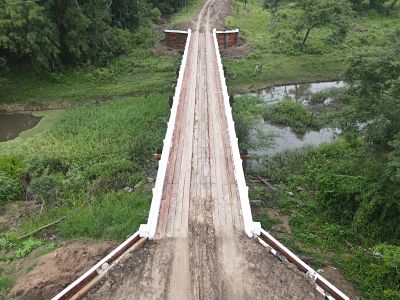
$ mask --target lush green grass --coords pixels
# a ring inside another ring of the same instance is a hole
[[[263,0],[250,0],[247,5],[247,10],[243,8],[243,3],[239,1],[234,1],[234,15],[225,19],[229,27],[241,29],[241,34],[248,42],[252,48],[251,54],[241,59],[225,59],[224,63],[228,70],[228,84],[234,92],[253,90],[278,84],[297,82],[307,82],[329,80],[342,78],[347,64],[347,60],[353,53],[385,47],[389,41],[389,37],[397,27],[398,21],[397,12],[392,16],[383,16],[372,13],[368,15],[358,16],[353,19],[349,34],[343,43],[335,42],[330,42],[329,37],[331,33],[328,28],[317,28],[312,31],[304,53],[293,47],[293,39],[289,29],[292,20],[296,17],[297,9],[283,5],[279,10],[275,28],[271,28],[271,18],[269,12],[263,9]]]
[[[192,21],[196,13],[200,10],[202,6],[205,2],[205,0],[191,0],[193,1],[188,1],[188,2],[187,6],[183,8],[183,9],[172,16],[170,22],[171,26],[175,26],[176,24],[183,23],[187,23]]]
[[[11,71],[5,74],[0,87],[0,105],[16,103],[26,109],[46,107],[45,102],[52,101],[53,106],[65,107],[64,101],[85,102],[92,100],[101,100],[114,99],[121,96],[139,96],[151,93],[169,92],[173,86],[174,75],[179,62],[177,58],[167,57],[161,57],[148,49],[138,49],[133,50],[131,54],[117,59],[107,67],[92,69],[83,68],[79,70],[71,69],[48,75],[39,75],[29,70],[25,72]]]
[[[132,187],[145,180],[148,174],[154,174],[156,163],[151,154],[161,147],[168,114],[167,95],[153,94],[146,97],[134,98],[127,98],[97,106],[89,105],[65,111],[50,130],[14,144],[4,143],[0,148],[2,155],[16,155],[23,158],[27,165],[25,172],[29,173],[32,179],[29,190],[46,204],[43,212],[26,223],[23,230],[27,232],[64,215],[71,215],[66,221],[60,224],[59,233],[65,237],[74,237],[78,236],[96,238],[103,237],[121,239],[137,228],[138,224],[144,221],[149,204],[150,194],[148,190],[134,193],[119,192],[126,186]],[[93,227],[91,232],[87,226]]]

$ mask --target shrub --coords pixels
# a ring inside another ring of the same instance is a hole
[[[266,121],[281,125],[290,126],[295,133],[304,134],[307,130],[320,128],[320,123],[319,119],[310,112],[304,107],[302,103],[295,101],[289,100],[285,100],[274,105],[269,106],[264,114],[264,118]]]
[[[4,173],[0,172],[0,206],[1,206],[6,202],[11,201],[9,200],[14,200],[21,196],[22,192],[20,184],[18,180]]]
[[[64,191],[63,182],[61,176],[49,175],[44,175],[40,177],[33,179],[30,186],[30,191],[35,194],[39,196],[44,203],[51,206],[55,206],[60,198],[62,198],[63,192]]]
[[[94,82],[99,83],[114,81],[116,78],[116,73],[112,70],[102,67],[104,68],[99,68],[90,73],[88,73],[87,77],[90,81]]]
[[[15,252],[15,254],[16,258],[20,258],[24,257],[30,253],[31,251],[40,246],[45,242],[43,240],[37,239],[31,237],[26,240],[24,240],[20,246]]]

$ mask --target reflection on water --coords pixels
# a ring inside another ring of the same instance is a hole
[[[335,81],[333,82],[327,82],[311,83],[290,85],[278,86],[273,87],[262,90],[255,92],[245,94],[247,95],[254,96],[259,96],[264,102],[272,103],[280,101],[286,99],[291,99],[299,101],[305,101],[309,99],[313,94],[326,90],[345,87],[346,83],[343,81]]]
[[[32,115],[28,114],[0,114],[0,142],[10,140],[16,138],[20,133],[36,126],[40,122],[41,117],[36,117]]]
[[[250,134],[253,139],[257,139],[260,130],[263,135],[271,136],[272,140],[271,144],[268,148],[249,151],[252,158],[249,163],[249,167],[253,167],[263,162],[267,158],[288,150],[292,150],[312,145],[315,146],[330,142],[336,138],[340,132],[340,129],[324,128],[318,131],[310,131],[302,135],[294,134],[290,128],[291,127],[273,125],[262,120],[260,120]]]
[[[252,158],[248,163],[248,167],[255,167],[267,159],[267,158],[288,150],[292,150],[312,145],[317,146],[324,143],[328,143],[335,139],[341,131],[338,129],[330,128],[326,128],[316,131],[309,131],[303,135],[293,133],[290,127],[274,125],[263,120],[259,120],[253,129],[250,134],[253,141],[258,140],[260,132],[264,136],[271,136],[271,145],[265,149],[251,150],[250,153]],[[250,96],[259,96],[265,103],[272,104],[286,99],[290,99],[307,104],[308,100],[316,93],[336,88],[342,88],[348,85],[342,81],[335,81],[333,82],[324,82],[278,86],[268,88],[260,91],[244,94]],[[324,104],[328,105],[333,99],[329,98],[325,100]]]

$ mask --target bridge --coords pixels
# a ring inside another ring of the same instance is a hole
[[[97,264],[59,293],[53,299],[162,299],[320,299],[348,299],[348,297],[302,261],[288,249],[260,227],[259,223],[253,222],[245,179],[217,40],[217,31],[210,28],[210,17],[215,9],[216,0],[208,0],[199,14],[195,30],[188,30],[185,47],[160,161],[147,224],[141,225],[140,229]]]

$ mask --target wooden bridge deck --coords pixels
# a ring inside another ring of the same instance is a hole
[[[238,229],[243,231],[243,225],[240,204],[233,169],[233,164],[222,95],[222,91],[212,33],[194,31],[189,47],[187,66],[185,71],[178,109],[177,117],[162,199],[156,237],[182,237],[187,235],[190,222],[214,224],[215,229]]]
[[[231,144],[223,94],[219,61],[214,38],[211,32],[210,23],[220,19],[219,10],[224,1],[207,0],[200,12],[188,48],[176,116],[174,107],[170,117],[175,121],[173,129],[167,131],[169,156],[167,166],[165,160],[159,172],[165,185],[155,188],[157,198],[153,194],[154,216],[144,227],[144,232],[152,237],[156,228],[155,238],[134,253],[125,253],[124,262],[115,266],[103,280],[97,269],[103,266],[101,261],[85,275],[59,294],[55,299],[67,299],[83,286],[94,277],[82,290],[87,290],[101,280],[99,284],[84,299],[253,299],[320,299],[321,295],[315,289],[313,283],[305,278],[308,267],[303,267],[302,271],[280,262],[266,252],[264,247],[245,236],[243,216],[248,216],[249,211],[243,214],[236,179],[240,181],[243,197],[243,178],[235,177],[232,149],[237,159],[236,143]],[[124,243],[130,243],[130,238],[111,253],[110,257],[126,248]],[[172,132],[171,148],[168,143]],[[134,239],[144,242],[138,235]]]

